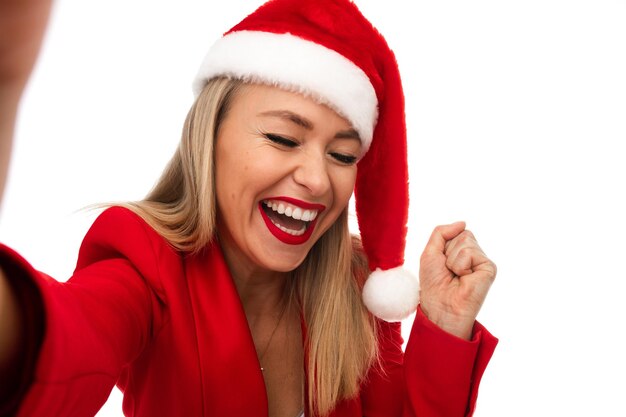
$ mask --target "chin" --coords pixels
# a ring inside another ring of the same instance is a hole
[[[308,253],[308,249],[305,254],[284,253],[287,251],[276,251],[266,254],[265,258],[268,262],[264,262],[264,267],[269,270],[277,272],[291,272],[300,266],[304,261]]]

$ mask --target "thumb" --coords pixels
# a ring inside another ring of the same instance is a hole
[[[459,221],[454,223],[435,227],[425,248],[424,252],[429,254],[436,253],[444,253],[446,242],[457,236],[465,230],[466,224],[464,221]]]

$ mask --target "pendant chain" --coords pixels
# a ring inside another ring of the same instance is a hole
[[[285,303],[278,319],[275,326],[265,347],[263,351],[259,356],[259,363],[261,363],[263,358],[267,352],[270,346],[276,332],[287,308],[287,303]],[[260,369],[263,373],[265,370],[265,368],[261,365]]]

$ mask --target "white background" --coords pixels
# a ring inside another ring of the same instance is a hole
[[[476,416],[625,416],[626,368],[624,335],[626,260],[626,220],[624,143],[626,134],[626,1],[612,0],[439,1],[357,0],[357,4],[385,36],[397,55],[405,85],[410,146],[411,204],[407,262],[413,269],[433,226],[464,218],[500,271],[479,318],[501,341],[483,379]],[[261,1],[111,0],[104,2],[61,0],[56,4],[42,56],[23,101],[11,174],[0,221],[0,239],[23,253],[36,267],[64,280],[71,274],[78,246],[95,213],[76,211],[91,203],[141,198],[153,184],[177,144],[183,120],[192,99],[190,84],[201,59],[213,40],[257,6]],[[99,416],[121,416],[120,396],[116,389]]]

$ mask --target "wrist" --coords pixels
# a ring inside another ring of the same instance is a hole
[[[20,323],[19,306],[13,290],[4,272],[0,267],[0,317],[3,317],[0,321],[0,369],[6,371],[14,361],[18,353],[18,342],[20,334]]]
[[[448,333],[465,340],[471,340],[475,321],[474,317],[468,317],[447,312],[441,309],[435,308],[421,304],[420,307],[426,318],[442,330]]]

